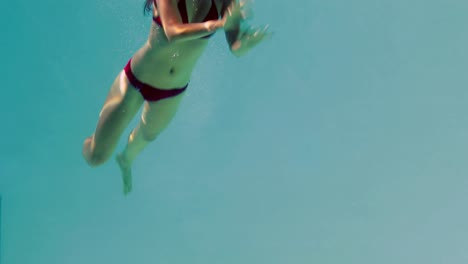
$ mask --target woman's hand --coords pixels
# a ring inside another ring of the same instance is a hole
[[[248,52],[251,49],[263,41],[271,38],[272,34],[268,29],[268,25],[264,26],[252,26],[248,25],[247,20],[252,18],[253,14],[251,6],[251,0],[242,0],[239,2],[234,0],[226,11],[223,17],[224,23],[224,29],[227,34],[228,41],[230,44],[231,50],[235,56],[241,56]]]
[[[242,50],[245,51],[241,53],[243,53],[248,50],[249,50],[263,41],[271,38],[273,34],[273,33],[269,32],[268,29],[268,25],[264,26],[256,27],[252,26],[241,32],[239,37],[235,44],[233,46],[233,50]]]

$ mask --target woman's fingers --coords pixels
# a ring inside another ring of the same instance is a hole
[[[269,26],[267,24],[266,26],[256,27],[251,26],[245,31],[244,32],[241,37],[241,40],[243,44],[244,45],[250,48],[251,48],[259,44],[259,43],[272,37],[272,33],[268,31]]]
[[[272,36],[272,33],[268,31],[269,27],[269,25],[263,25],[265,26],[261,26],[251,27],[246,30],[245,35],[246,35],[252,38],[264,38],[268,37],[268,38]]]

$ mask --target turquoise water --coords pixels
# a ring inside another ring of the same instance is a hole
[[[82,140],[92,132],[110,84],[132,54],[146,40],[151,18],[141,16],[143,1],[45,1],[40,2],[4,1],[0,4],[2,28],[1,48],[3,85],[0,108],[3,114],[0,177],[2,201],[1,264],[161,263],[286,264],[324,263],[341,264],[464,263],[468,262],[468,214],[466,208],[468,181],[468,76],[466,72],[468,65],[468,2],[460,0],[366,1],[255,1],[255,23],[270,23],[275,38],[239,60],[230,55],[220,33],[214,38],[194,73],[188,93],[174,122],[136,161],[134,169],[134,192],[126,198],[122,195],[119,171],[113,160],[96,170],[86,166],[81,156]]]

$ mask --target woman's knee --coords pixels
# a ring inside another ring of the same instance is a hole
[[[144,140],[150,142],[155,141],[159,134],[159,132],[155,131],[151,131],[148,129],[142,129],[142,135]]]
[[[102,152],[97,152],[95,148],[92,143],[92,140],[93,139],[89,138],[85,140],[82,153],[84,158],[88,165],[92,167],[96,167],[103,164],[104,163],[109,159],[110,155],[106,153]]]
[[[85,159],[89,166],[94,167],[100,166],[101,165],[105,163],[109,158],[108,156],[101,155],[97,155],[96,154],[86,157],[85,155]]]
[[[144,140],[150,142],[155,140],[163,129],[164,129],[164,126],[161,126],[160,120],[159,122],[155,122],[155,120],[150,119],[149,121],[144,113],[141,119],[139,126],[139,133],[143,139]]]

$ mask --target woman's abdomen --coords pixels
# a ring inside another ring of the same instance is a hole
[[[132,60],[132,67],[134,75],[143,82],[164,89],[171,89],[185,86],[190,79],[194,67],[206,47],[207,40],[195,40],[181,43],[169,43],[152,46],[147,44],[138,51],[134,56]]]

